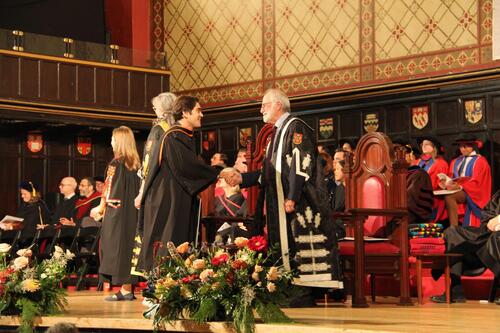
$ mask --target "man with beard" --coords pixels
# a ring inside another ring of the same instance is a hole
[[[241,188],[260,184],[260,195],[265,195],[265,206],[268,240],[271,245],[279,244],[279,254],[286,270],[297,269],[300,277],[294,281],[295,285],[329,288],[343,288],[340,273],[337,242],[337,233],[342,233],[329,218],[328,193],[322,172],[321,163],[317,161],[317,152],[313,130],[306,123],[290,114],[290,103],[288,97],[278,89],[269,89],[263,96],[261,111],[263,122],[274,125],[261,170],[242,174],[237,173],[221,174],[230,185],[241,184]],[[302,299],[303,304],[295,304],[300,306],[309,305],[306,299]]]

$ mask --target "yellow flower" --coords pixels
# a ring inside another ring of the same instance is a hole
[[[262,266],[258,265],[255,265],[254,270],[254,271],[258,273],[263,271],[263,270]]]
[[[274,267],[271,267],[266,275],[266,277],[269,281],[273,281],[278,279],[279,277],[279,273],[277,268],[273,266]]]
[[[272,293],[272,292],[276,291],[276,285],[274,283],[270,282],[267,285],[267,290]]]
[[[237,237],[234,242],[235,244],[238,248],[242,248],[246,246],[248,243],[248,239],[244,237]]]
[[[34,292],[40,289],[40,283],[38,280],[34,279],[27,279],[23,281],[22,281],[21,285],[23,290],[29,292]]]
[[[162,282],[161,280],[161,286],[165,287],[167,289],[171,288],[171,287],[176,285],[178,283],[175,280],[170,277],[166,277]]]
[[[214,276],[214,271],[211,269],[206,269],[200,273],[200,279],[202,282],[206,282],[208,281],[210,277]]]
[[[194,260],[192,264],[193,268],[197,269],[198,270],[204,269],[205,267],[205,261],[202,259],[198,259]]]
[[[183,243],[177,247],[177,251],[179,254],[183,254],[187,252],[189,248],[189,243],[187,242],[185,242]]]
[[[256,281],[259,281],[260,279],[258,272],[253,272],[252,275],[252,279]]]
[[[184,285],[182,285],[180,291],[181,296],[184,298],[188,298],[192,297],[192,294],[188,287]]]

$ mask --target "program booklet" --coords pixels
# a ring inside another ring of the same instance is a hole
[[[0,221],[0,223],[9,224],[22,222],[25,220],[22,218],[17,217],[13,216],[7,215]]]

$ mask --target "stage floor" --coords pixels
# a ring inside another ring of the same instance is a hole
[[[285,309],[284,311],[297,323],[293,324],[257,324],[255,333],[272,333],[285,332],[289,333],[312,332],[316,333],[355,332],[413,332],[437,332],[441,333],[452,332],[500,332],[500,306],[493,304],[483,304],[478,301],[470,301],[464,304],[457,304],[447,305],[426,303],[422,306],[401,307],[387,302],[395,302],[394,298],[379,297],[381,303],[373,304],[368,308],[354,309],[347,304],[339,304],[310,308]],[[38,324],[41,327],[47,327],[61,321],[72,322],[85,332],[107,330],[113,331],[124,330],[152,331],[152,321],[143,318],[142,313],[145,308],[141,303],[142,298],[132,302],[104,302],[104,298],[108,293],[89,291],[69,292],[68,299],[69,304],[66,313],[53,317],[43,317]],[[180,321],[172,325],[166,326],[164,331],[171,332],[234,332],[223,323],[212,323],[208,325],[198,325],[185,321]],[[8,327],[17,326],[17,317],[1,316],[0,321],[0,327],[5,331]]]

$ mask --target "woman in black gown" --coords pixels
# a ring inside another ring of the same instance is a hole
[[[103,214],[103,220],[101,232],[101,261],[99,272],[104,279],[111,280],[112,284],[122,285],[121,290],[112,296],[106,297],[106,301],[135,300],[132,290],[133,278],[131,274],[131,261],[133,253],[134,240],[137,224],[137,211],[134,205],[134,199],[139,191],[139,179],[137,172],[140,166],[140,161],[133,133],[129,127],[121,126],[113,131],[111,143],[115,157],[109,164],[106,171],[105,185],[100,205],[92,210],[93,218]]]

